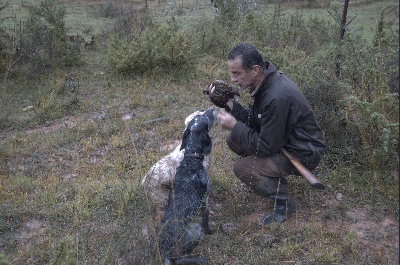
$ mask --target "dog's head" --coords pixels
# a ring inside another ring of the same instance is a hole
[[[212,143],[210,135],[209,137],[209,132],[213,126],[215,121],[216,115],[215,109],[211,107],[202,114],[195,115],[188,123],[186,128],[183,134],[183,138],[180,150],[185,149],[185,152],[193,152],[200,153],[206,155],[211,154]]]

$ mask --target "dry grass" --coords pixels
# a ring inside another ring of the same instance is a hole
[[[105,61],[105,54],[100,48],[84,52],[85,67],[74,71],[74,78],[79,81],[79,104],[72,103],[67,90],[54,98],[52,92],[65,78],[66,73],[61,71],[43,80],[8,80],[2,92],[0,124],[0,251],[13,265],[26,264],[159,264],[157,245],[158,222],[153,208],[138,183],[151,165],[167,153],[169,144],[180,140],[185,117],[196,110],[203,110],[211,105],[202,93],[202,87],[217,76],[223,75],[221,62],[206,60],[209,65],[200,64],[197,70],[198,75],[184,80],[172,80],[167,76],[131,78],[122,78],[108,71]],[[298,202],[299,208],[295,215],[285,223],[266,228],[259,224],[261,216],[272,209],[272,203],[253,193],[234,176],[231,167],[235,158],[224,143],[225,132],[217,126],[212,130],[213,146],[210,173],[212,180],[211,209],[211,226],[215,233],[206,237],[196,251],[204,254],[212,264],[398,264],[398,226],[397,197],[392,197],[391,193],[371,193],[373,184],[351,181],[356,176],[361,179],[363,173],[348,169],[329,169],[323,165],[317,170],[318,176],[328,187],[323,191],[313,190],[302,178],[290,177],[289,189]],[[29,104],[41,108],[42,117],[33,111],[23,111]],[[145,123],[158,118],[167,118],[161,121]],[[122,120],[128,113],[133,119]],[[34,91],[43,89],[38,97]],[[39,105],[36,99],[42,99]]]

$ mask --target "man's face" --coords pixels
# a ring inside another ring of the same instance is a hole
[[[231,82],[235,83],[239,88],[247,91],[250,92],[254,89],[254,78],[253,71],[249,70],[251,71],[246,72],[242,65],[242,61],[241,57],[236,57],[236,58],[232,60],[228,60],[228,66],[231,78]]]

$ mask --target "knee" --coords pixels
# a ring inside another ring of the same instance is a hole
[[[256,173],[254,167],[254,161],[253,157],[247,156],[246,157],[242,157],[237,159],[234,164],[233,167],[233,171],[236,176],[240,179],[243,180],[243,179],[248,177],[249,176],[256,175]]]
[[[254,172],[250,172],[246,170],[248,168],[242,163],[241,163],[243,159],[238,159],[240,160],[237,160],[233,167],[233,171],[234,173],[243,183],[248,184],[256,182],[255,176]]]
[[[243,168],[237,160],[233,166],[233,171],[236,176],[240,179],[243,174]]]

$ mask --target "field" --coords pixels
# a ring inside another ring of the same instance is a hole
[[[65,23],[69,36],[80,34],[83,38],[80,59],[84,62],[80,67],[58,68],[40,75],[33,71],[23,77],[18,77],[18,72],[0,76],[0,264],[24,265],[29,264],[160,264],[157,247],[159,217],[139,183],[150,167],[180,143],[186,116],[197,110],[204,110],[212,104],[201,92],[204,86],[216,78],[228,78],[225,60],[205,56],[190,74],[177,77],[171,74],[120,75],[111,69],[108,63],[109,37],[113,29],[113,18],[105,15],[107,4],[133,6],[137,9],[144,8],[144,1],[130,1],[58,0],[56,5],[66,7]],[[299,204],[296,212],[286,223],[266,227],[259,225],[262,216],[272,210],[273,202],[256,195],[237,179],[231,168],[236,157],[225,144],[225,132],[217,125],[212,129],[213,148],[210,171],[212,186],[211,199],[211,224],[214,234],[206,237],[194,251],[207,257],[210,264],[399,264],[398,170],[385,175],[373,170],[361,170],[362,166],[326,159],[314,173],[327,187],[324,191],[312,189],[303,178],[290,176],[288,188]],[[377,1],[359,1],[350,6],[349,18],[358,13],[349,31],[364,32],[365,39],[372,41],[382,8],[386,7],[385,20],[393,29],[398,29],[398,2],[393,0]],[[215,15],[207,0],[167,1],[148,1],[153,16],[168,22],[172,13],[182,28],[187,28],[204,18],[211,18]],[[28,15],[28,6],[40,1],[12,0],[0,15],[7,18],[2,26],[11,30],[17,22]],[[299,4],[283,2],[282,9],[285,15],[301,12],[305,17],[318,16],[330,18],[326,7],[305,8]],[[272,14],[275,4],[264,4],[265,14]],[[70,76],[75,81],[76,91],[70,92]],[[287,75],[297,77],[296,68],[290,68]],[[93,35],[96,43],[86,48]]]

